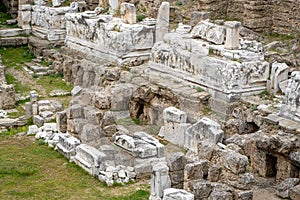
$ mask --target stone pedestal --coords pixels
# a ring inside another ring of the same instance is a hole
[[[23,5],[19,5],[18,18],[18,26],[22,28],[23,29],[30,29],[30,23],[32,18],[31,15],[31,5],[27,4]]]
[[[128,3],[122,3],[121,6],[120,10],[121,16],[122,21],[125,23],[131,24],[135,24],[136,22],[136,9],[134,4]]]
[[[109,10],[111,15],[113,15],[118,8],[118,2],[119,4],[118,0],[109,0]]]
[[[225,22],[226,31],[226,35],[225,48],[228,49],[238,49],[239,47],[239,35],[241,24],[240,22],[234,21],[227,21],[229,22]]]
[[[169,2],[162,2],[162,3],[159,9],[157,17],[156,32],[156,42],[161,41],[162,41],[165,34],[168,33],[169,25],[169,15],[170,9]]]
[[[166,163],[162,162],[160,162],[153,166],[151,180],[150,199],[151,200],[158,200],[162,199],[164,190],[171,187],[171,182],[168,173],[169,169]]]

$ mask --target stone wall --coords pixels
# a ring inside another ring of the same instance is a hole
[[[14,85],[10,84],[10,85],[7,84],[5,76],[5,66],[3,66],[1,61],[0,59],[0,109],[10,109],[15,107],[15,94]],[[1,59],[1,56],[0,58]]]
[[[187,22],[191,17],[191,13],[194,11],[205,11],[210,12],[210,16],[214,19],[220,18],[227,19],[233,19],[242,21],[244,26],[258,32],[274,32],[282,34],[290,34],[299,33],[300,27],[299,21],[300,13],[299,15],[300,3],[298,0],[247,0],[202,0],[196,1],[188,0],[180,1],[182,6],[178,4],[179,1],[169,0],[171,6],[175,8],[176,18]],[[157,11],[162,0],[146,1],[148,0],[139,1],[131,0],[130,3],[135,3],[138,9],[142,10],[146,10],[146,14],[152,17],[156,17]]]

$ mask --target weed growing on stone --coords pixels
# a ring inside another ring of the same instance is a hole
[[[195,88],[197,92],[200,92],[205,91],[200,87],[198,86]]]
[[[136,18],[137,22],[139,22],[144,21],[142,20],[146,18],[146,16],[142,14],[138,15],[137,16],[137,20]]]
[[[266,90],[265,90],[263,91],[259,94],[260,98],[264,99],[265,100],[273,100],[274,97],[275,96]]]
[[[183,5],[182,1],[178,1],[175,3],[176,4],[174,5],[181,6]]]

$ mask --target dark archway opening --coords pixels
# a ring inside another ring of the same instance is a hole
[[[276,164],[277,166],[277,157],[270,154],[267,154],[266,157],[266,177],[276,177],[277,171]]]

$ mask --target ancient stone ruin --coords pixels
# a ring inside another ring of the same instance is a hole
[[[39,0],[34,3],[18,1],[18,29],[0,31],[0,37],[9,37],[2,46],[27,44],[35,55],[52,61],[52,70],[63,74],[63,79],[74,84],[69,105],[66,109],[57,101],[39,98],[39,94],[32,90],[29,95],[30,101],[25,104],[26,117],[33,119],[34,125],[30,126],[27,135],[34,135],[36,139],[41,139],[93,176],[110,186],[118,183],[122,184],[147,178],[151,184],[149,200],[234,199],[273,199],[280,198],[300,199],[300,85],[300,75],[299,66],[291,67],[281,60],[273,62],[266,58],[263,43],[243,36],[248,28],[258,31],[273,29],[281,33],[284,27],[278,24],[278,5],[287,2],[264,1],[198,1],[202,11],[192,12],[189,23],[183,20],[175,29],[171,29],[171,22],[174,17],[174,2],[163,2],[155,8],[157,15],[139,21],[137,13],[144,2],[138,3],[130,1],[75,1],[64,7],[61,0],[51,1],[51,6],[46,2]],[[5,66],[0,66],[1,89],[0,94],[0,109],[9,109],[15,105],[14,87],[5,83]],[[212,20],[210,16],[246,13],[238,17],[239,21],[233,20],[222,21]],[[294,26],[289,33],[299,32],[299,25],[294,16],[289,19]],[[119,123],[129,119],[143,123],[135,126]],[[256,17],[256,24],[251,17],[262,9],[265,10],[263,17]],[[300,5],[295,1],[290,1],[296,12]],[[158,130],[154,132],[147,126],[159,126]],[[30,37],[18,37],[23,33],[31,33]],[[270,24],[263,24],[269,22],[271,13],[274,14]],[[269,6],[272,12],[266,12]],[[20,38],[14,41],[11,37]],[[58,47],[60,51],[52,51]]]

